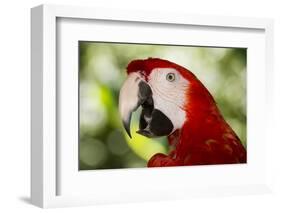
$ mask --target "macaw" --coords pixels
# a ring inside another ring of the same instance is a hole
[[[224,119],[214,99],[208,90],[192,72],[185,68],[175,63],[165,60],[157,58],[150,58],[143,60],[134,60],[127,65],[127,77],[120,90],[119,97],[119,110],[125,130],[131,138],[130,125],[132,113],[142,106],[142,110],[139,121],[139,129],[137,133],[150,138],[157,137],[167,136],[171,152],[167,155],[160,153],[155,154],[148,162],[147,167],[154,167],[197,165],[224,164],[246,163],[246,150],[238,137],[230,126]]]

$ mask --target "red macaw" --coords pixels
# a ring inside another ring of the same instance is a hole
[[[212,96],[206,88],[192,72],[181,66],[166,60],[155,58],[149,58],[145,60],[133,60],[127,67],[127,72],[128,76],[120,91],[119,98],[119,109],[123,124],[130,138],[130,123],[132,112],[141,106],[142,110],[140,120],[138,133],[147,137],[156,137],[167,136],[171,149],[170,153],[166,155],[159,153],[154,155],[148,162],[148,167],[178,166],[189,165],[225,164],[242,163],[246,163],[246,151],[239,138],[223,118]]]

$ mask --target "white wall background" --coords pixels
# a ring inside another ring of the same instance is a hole
[[[278,1],[268,0],[255,1],[237,0],[226,1],[222,0],[214,0],[210,1],[196,0],[191,1],[183,0],[164,1],[150,0],[133,1],[125,0],[110,1],[82,0],[78,1],[70,0],[43,1],[33,0],[9,0],[1,2],[0,11],[0,24],[1,28],[0,37],[0,73],[0,92],[1,96],[0,113],[0,145],[0,163],[1,167],[0,184],[0,212],[36,212],[41,210],[29,204],[30,152],[30,114],[29,109],[30,103],[30,8],[43,3],[67,4],[85,6],[91,6],[159,11],[184,12],[194,14],[207,14],[274,18],[275,22],[275,64],[275,107],[276,111],[281,108],[280,100],[281,96],[281,59],[281,15]],[[82,211],[87,212],[145,212],[224,212],[281,212],[281,167],[278,162],[280,162],[281,142],[277,132],[272,144],[273,150],[273,162],[275,185],[273,194],[268,195],[199,199],[152,203],[124,204],[63,209],[52,209],[46,211],[58,212],[66,210],[70,212]],[[279,125],[280,112],[276,112],[275,123]]]

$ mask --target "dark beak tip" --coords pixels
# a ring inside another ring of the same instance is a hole
[[[132,137],[130,133],[128,133],[129,138],[132,139]]]
[[[130,130],[130,120],[129,122],[123,121],[123,125],[126,131],[126,132],[131,139],[132,139],[131,133]]]
[[[129,128],[125,128],[126,131],[129,137],[132,138],[130,131],[130,129]]]

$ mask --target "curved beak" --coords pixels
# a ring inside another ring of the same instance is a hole
[[[120,91],[119,98],[119,110],[123,123],[125,130],[131,139],[130,125],[132,113],[138,109],[138,107],[142,106],[142,110],[139,123],[139,129],[137,133],[150,138],[169,135],[173,130],[173,124],[169,118],[163,113],[158,109],[154,108],[153,94],[149,84],[143,78],[139,73],[135,72],[130,74],[124,83]]]
[[[131,138],[130,127],[131,117],[133,112],[137,110],[139,106],[145,104],[145,103],[153,105],[152,100],[152,91],[150,87],[145,81],[139,73],[135,72],[130,74],[124,83],[120,91],[119,96],[119,112],[121,116],[124,127],[126,131],[130,138]]]

